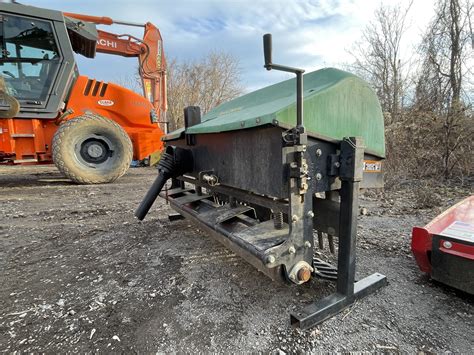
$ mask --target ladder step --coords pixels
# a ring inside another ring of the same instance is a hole
[[[25,163],[35,163],[39,161],[36,159],[18,159],[20,160],[16,160],[12,161],[16,164]]]
[[[11,137],[14,138],[34,138],[35,136],[35,134],[24,133],[22,134],[11,134]]]

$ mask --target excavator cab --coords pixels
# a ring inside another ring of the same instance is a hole
[[[1,23],[2,43],[2,60],[0,68],[10,94],[17,98],[23,106],[43,107],[47,103],[52,84],[57,75],[60,64],[60,54],[51,23],[47,21],[33,20],[24,17],[4,15]]]
[[[94,42],[94,36],[98,36],[94,26],[90,24],[84,24],[87,30],[81,29],[82,34],[74,30],[78,23],[69,18],[66,22],[62,12],[15,4],[2,4],[2,10],[0,14],[0,48],[1,52],[0,67],[0,74],[5,82],[8,94],[16,98],[19,102],[21,107],[19,116],[30,117],[33,112],[35,117],[56,118],[77,74],[74,56],[74,50],[81,53],[81,48],[87,48],[86,42]],[[81,54],[91,57],[95,56],[95,52],[82,50]],[[71,42],[69,37],[74,38]]]

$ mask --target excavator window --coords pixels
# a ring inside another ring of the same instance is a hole
[[[0,74],[4,77],[9,94],[13,96],[23,104],[30,105],[44,105],[57,73],[60,63],[60,55],[51,22],[19,16],[0,15],[0,44],[1,48],[0,69]]]

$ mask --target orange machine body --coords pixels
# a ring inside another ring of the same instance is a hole
[[[161,139],[163,132],[156,122],[152,123],[153,106],[148,99],[130,90],[115,84],[97,81],[84,76],[79,76],[72,89],[64,112],[70,113],[63,119],[71,119],[89,111],[111,119],[118,123],[128,134],[132,140],[135,160],[141,160],[147,157],[152,153],[162,149]],[[52,162],[51,147],[52,138],[58,126],[60,119],[60,115],[55,119],[34,119],[16,118],[0,120],[0,157],[6,162],[19,164],[34,163],[48,163]]]
[[[57,128],[54,120],[36,119],[9,119],[5,118],[0,120],[0,163],[17,164],[51,163],[52,159],[51,150],[51,144],[52,138]]]
[[[128,89],[112,83],[101,82],[76,73],[68,89],[63,94],[63,104],[55,117],[48,118],[25,114],[20,117],[0,119],[0,164],[35,164],[52,162],[52,138],[61,123],[89,111],[111,119],[119,124],[129,135],[133,144],[133,159],[141,160],[162,149],[161,138],[166,127],[167,98],[166,93],[166,61],[159,29],[151,23],[130,25],[142,27],[145,31],[142,39],[127,34],[121,35],[99,30],[97,32],[96,52],[127,57],[134,57],[138,59],[140,77],[144,94],[140,95]],[[130,23],[119,22],[107,17],[99,17],[63,12],[62,16],[100,25],[126,24]]]

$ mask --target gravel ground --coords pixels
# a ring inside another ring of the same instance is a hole
[[[468,296],[433,282],[419,272],[409,250],[411,226],[424,224],[441,211],[474,191],[465,189],[441,188],[430,190],[433,198],[419,198],[421,192],[405,187],[378,195],[366,195],[360,203],[368,212],[360,218],[358,249],[358,277],[376,272],[387,274],[389,285],[322,324],[306,331],[290,328],[289,313],[333,291],[334,285],[327,281],[315,280],[301,287],[292,287],[276,284],[198,230],[186,220],[168,222],[167,215],[172,211],[162,200],[157,203],[143,223],[134,219],[133,212],[156,174],[154,169],[132,169],[115,184],[96,186],[80,186],[69,183],[51,166],[31,167],[0,167],[0,352],[119,352],[273,351],[281,353],[311,351],[445,352],[474,353],[474,300]],[[431,208],[419,209],[427,201],[437,201]]]

